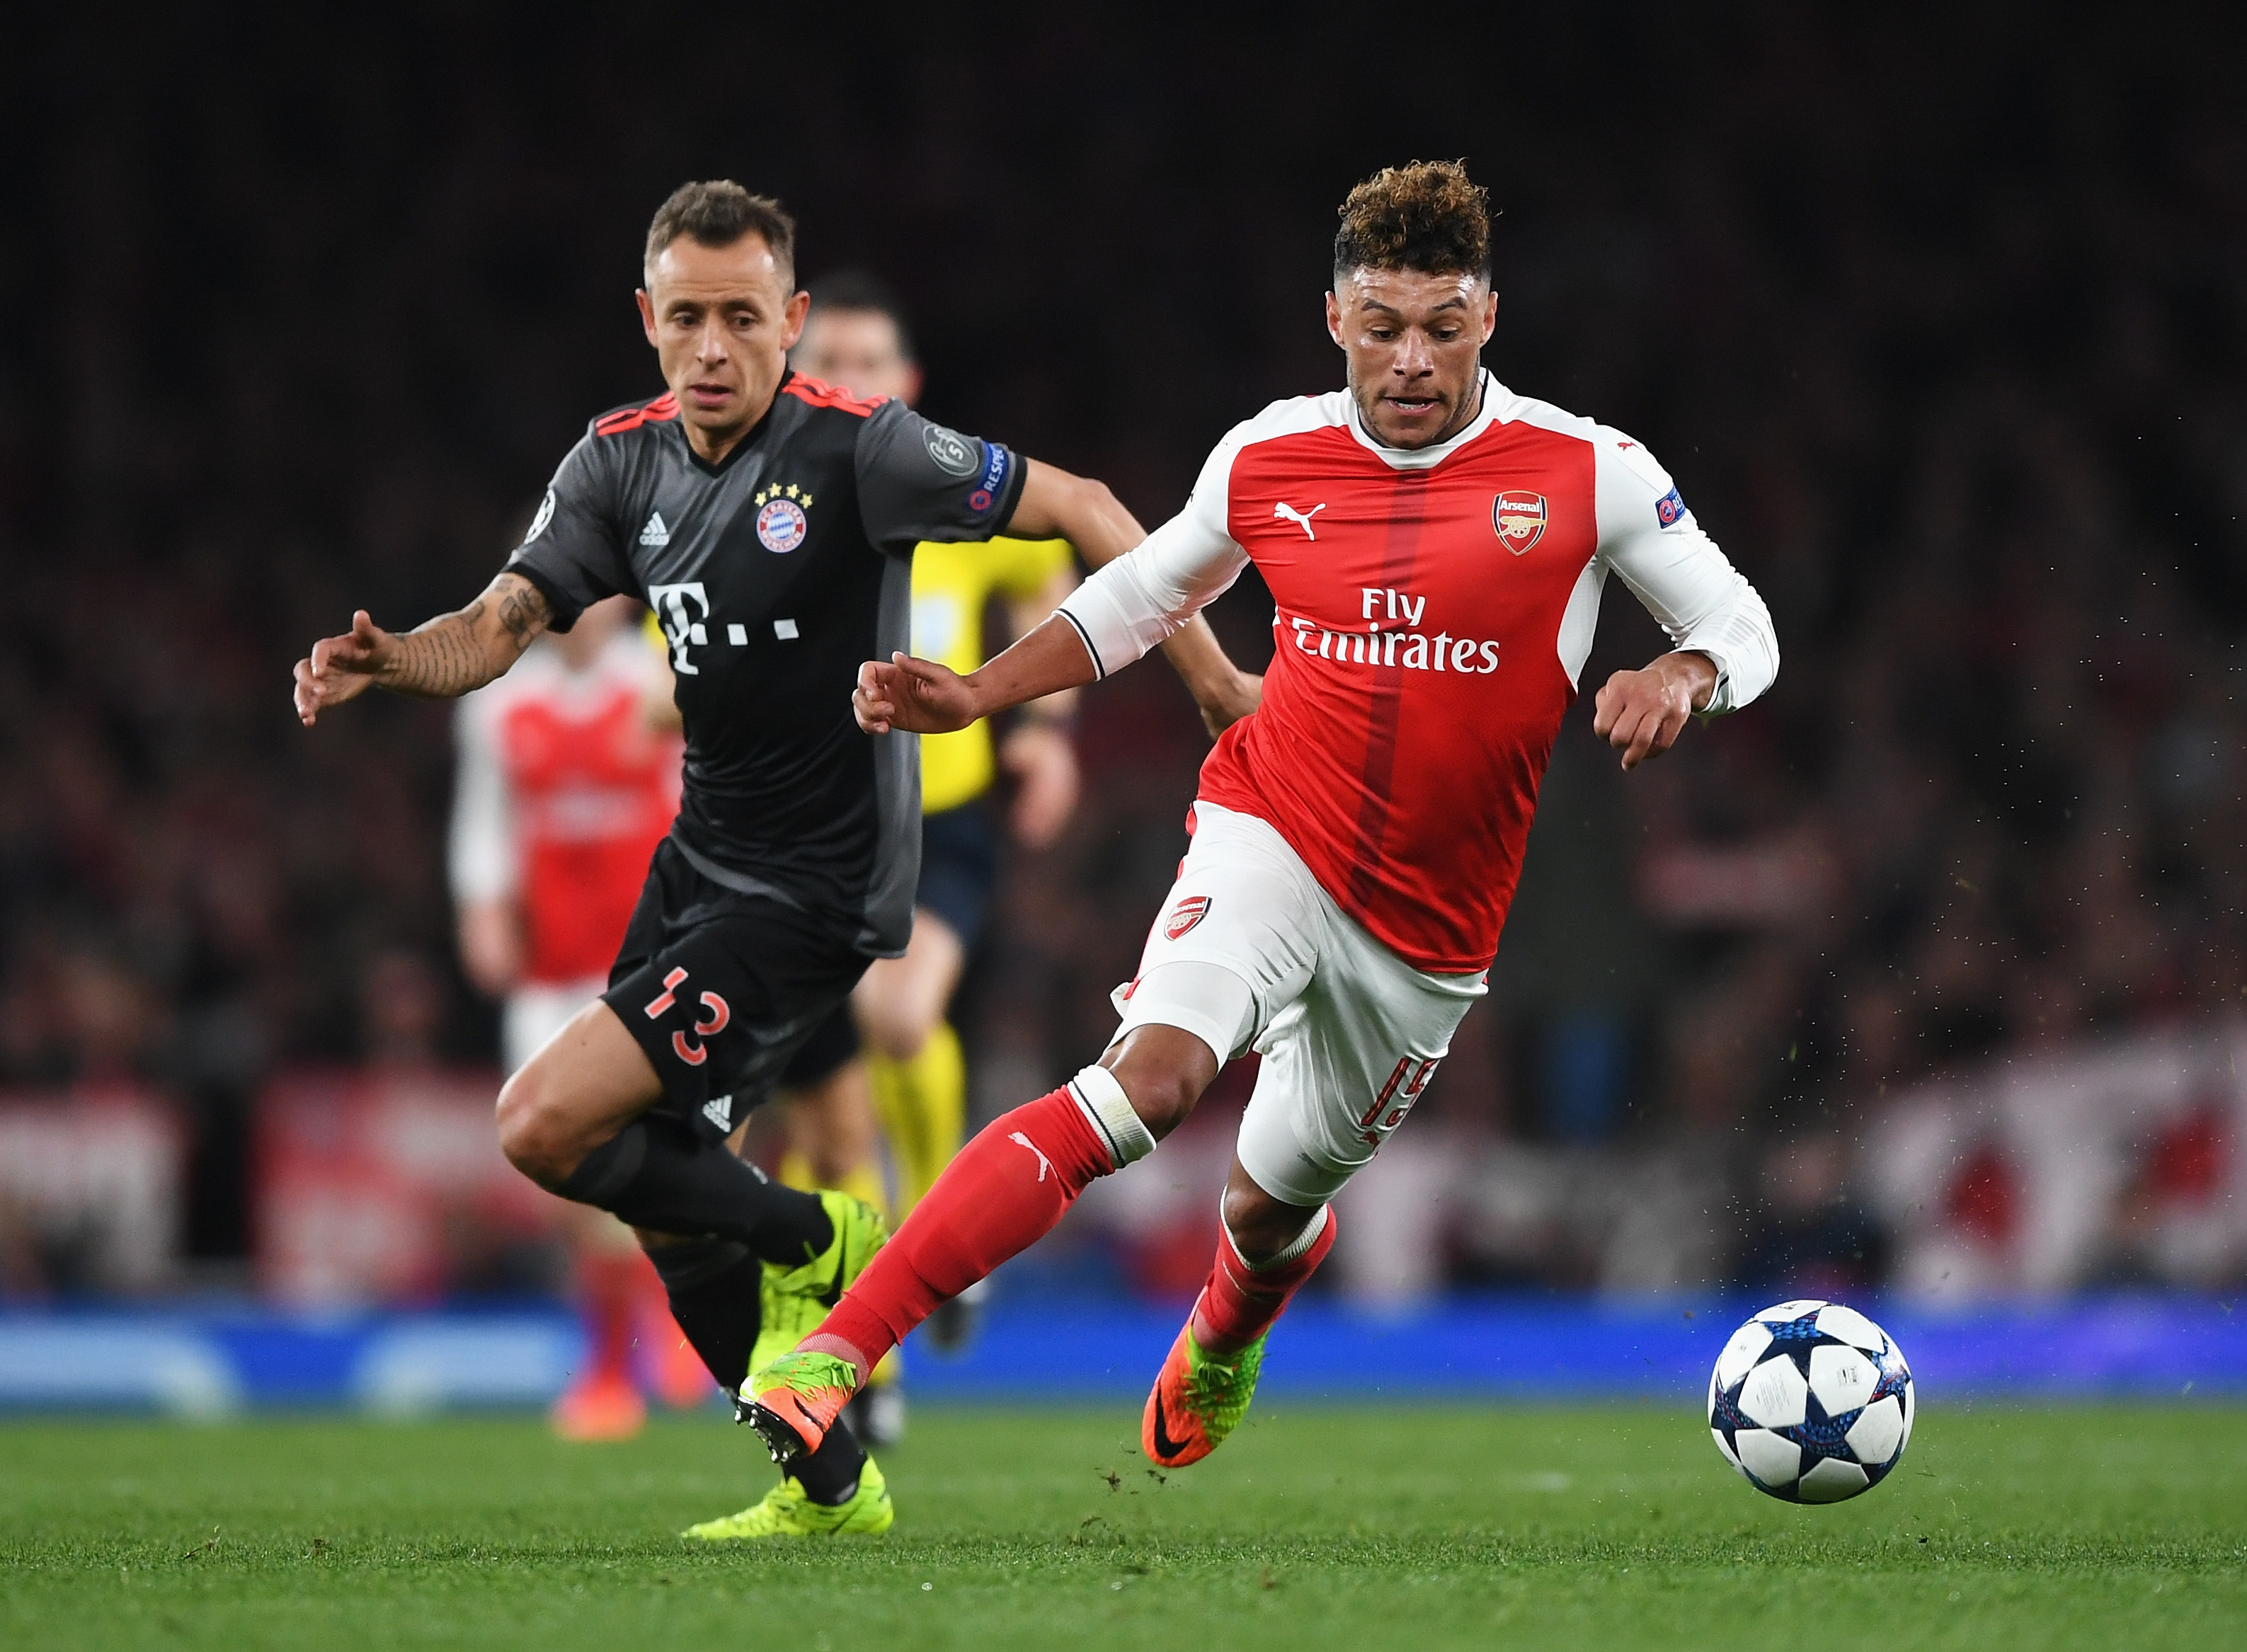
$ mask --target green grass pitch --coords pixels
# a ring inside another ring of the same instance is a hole
[[[1566,1647],[1575,1652],[1690,1648],[2206,1648],[2247,1645],[2247,1409],[1937,1409],[1923,1412],[1909,1457],[1889,1482],[1849,1505],[1800,1510],[1755,1495],[1723,1464],[1690,1408],[1348,1410],[1269,1406],[1206,1464],[1158,1479],[1135,1451],[1132,1410],[926,1412],[885,1463],[901,1515],[890,1538],[809,1546],[685,1546],[673,1532],[754,1499],[771,1480],[748,1436],[713,1416],[666,1423],[623,1446],[564,1446],[529,1418],[389,1423],[315,1420],[198,1426],[92,1422],[0,1424],[0,1647],[188,1647],[734,1648],[748,1652],[939,1648]]]

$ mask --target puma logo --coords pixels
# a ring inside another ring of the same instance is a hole
[[[1010,1132],[1009,1139],[1022,1145],[1035,1156],[1040,1164],[1039,1183],[1044,1182],[1051,1163],[1047,1157],[1022,1131]]]
[[[1316,505],[1308,514],[1298,511],[1285,502],[1275,502],[1274,517],[1288,520],[1301,527],[1308,538],[1315,542],[1316,536],[1310,519],[1328,507],[1324,502]]]

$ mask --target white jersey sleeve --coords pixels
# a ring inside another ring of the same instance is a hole
[[[456,782],[448,835],[448,870],[454,898],[461,902],[506,899],[517,893],[520,879],[509,784],[502,763],[496,727],[502,698],[491,693],[496,684],[463,697],[455,708]]]
[[[1235,427],[1211,454],[1185,508],[1129,553],[1107,563],[1083,581],[1057,610],[1079,631],[1100,678],[1137,659],[1170,637],[1236,582],[1249,558],[1228,531],[1230,479],[1233,461],[1255,421]]]
[[[1606,426],[1596,427],[1596,506],[1600,539],[1596,563],[1614,571],[1666,631],[1677,650],[1705,653],[1719,673],[1706,713],[1729,712],[1749,704],[1772,686],[1779,660],[1774,627],[1763,599],[1687,510],[1669,474],[1636,441]]]

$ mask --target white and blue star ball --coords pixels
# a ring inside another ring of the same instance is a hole
[[[1712,1371],[1708,1400],[1709,1423],[1718,1447],[1732,1468],[1759,1490],[1788,1502],[1831,1503],[1854,1497],[1879,1483],[1899,1462],[1909,1439],[1915,1412],[1914,1384],[1902,1353],[1882,1328],[1856,1309],[1820,1300],[1803,1300],[1778,1304],[1751,1317],[1728,1341]]]

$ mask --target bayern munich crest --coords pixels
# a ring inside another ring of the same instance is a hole
[[[1212,904],[1210,896],[1198,895],[1182,898],[1171,911],[1166,920],[1164,932],[1166,939],[1175,941],[1199,924],[1206,914]]]
[[[1515,556],[1524,555],[1540,539],[1548,520],[1546,497],[1530,491],[1509,489],[1495,495],[1492,506],[1492,522],[1497,536]]]
[[[812,502],[809,495],[791,484],[784,488],[776,487],[756,494],[752,501],[760,507],[755,521],[755,532],[760,543],[776,555],[791,552],[803,544],[809,529],[805,508]]]

